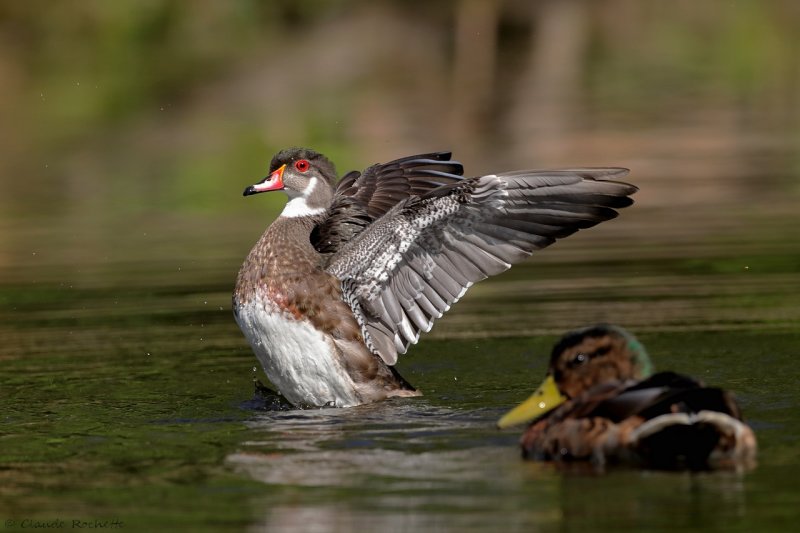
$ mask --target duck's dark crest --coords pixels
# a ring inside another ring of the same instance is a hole
[[[335,186],[336,177],[337,177],[335,166],[327,157],[322,154],[311,149],[298,147],[295,147],[282,150],[273,157],[270,164],[269,172],[273,172],[283,164],[290,164],[298,160],[304,159],[309,161],[319,168],[322,174],[326,179],[331,187]]]

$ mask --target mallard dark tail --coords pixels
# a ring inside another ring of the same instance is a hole
[[[751,429],[741,421],[725,413],[704,410],[696,413],[670,413],[653,418],[635,429],[630,435],[629,448],[635,451],[647,466],[662,469],[678,469],[705,470],[715,468],[736,467],[745,466],[754,461],[756,453],[756,439]]]

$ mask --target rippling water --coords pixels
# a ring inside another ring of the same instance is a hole
[[[23,269],[11,262],[1,289],[0,334],[3,338],[0,455],[0,515],[19,525],[26,519],[119,519],[134,528],[161,528],[344,531],[356,529],[485,530],[501,525],[512,531],[683,527],[696,530],[782,529],[795,519],[800,459],[796,359],[800,336],[800,291],[797,243],[782,238],[794,215],[755,218],[759,237],[728,242],[720,234],[684,241],[678,250],[650,245],[681,240],[658,228],[656,215],[631,211],[630,216],[567,241],[504,276],[477,286],[400,364],[400,371],[426,395],[343,410],[265,411],[253,400],[253,380],[262,374],[230,316],[229,291],[239,257],[189,259],[162,253],[142,271],[142,263],[121,261],[88,277],[80,262],[66,270],[44,259]],[[658,368],[679,370],[735,391],[760,440],[759,466],[751,472],[690,474],[632,471],[563,470],[519,460],[518,430],[498,431],[493,425],[505,409],[524,398],[543,373],[551,344],[564,329],[606,319],[631,328],[649,348]],[[118,279],[137,269],[146,273],[128,287]]]

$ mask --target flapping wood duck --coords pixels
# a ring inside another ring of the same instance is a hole
[[[504,271],[557,240],[616,216],[616,209],[630,205],[635,186],[615,180],[628,172],[621,168],[516,171],[465,178],[462,166],[446,152],[426,153],[372,166],[361,172],[348,172],[338,182],[334,165],[320,153],[302,147],[280,151],[272,160],[267,178],[245,189],[244,196],[271,191],[284,191],[290,199],[280,215],[266,230],[246,258],[238,274],[233,297],[234,316],[273,385],[295,406],[353,406],[387,398],[421,395],[393,368],[398,358],[476,282]]]
[[[545,381],[527,400],[506,414],[497,424],[502,428],[533,421],[521,439],[523,457],[536,460],[565,461],[590,461],[596,465],[623,463],[653,468],[703,470],[715,468],[747,468],[754,464],[757,446],[753,430],[742,421],[741,412],[732,394],[719,388],[709,387],[690,377],[672,372],[652,373],[652,363],[645,349],[632,334],[617,326],[597,325],[567,333],[554,347]]]

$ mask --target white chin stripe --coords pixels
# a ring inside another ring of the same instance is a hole
[[[293,198],[290,195],[290,200],[286,205],[281,214],[281,216],[291,218],[309,216],[321,214],[325,212],[326,208],[315,208],[309,207],[306,201],[318,183],[318,179],[315,177],[310,180],[309,184],[305,189],[301,195]]]
[[[288,202],[282,211],[281,216],[291,218],[309,216],[321,214],[325,212],[325,208],[312,208],[307,205],[305,197],[301,196],[293,199]]]

